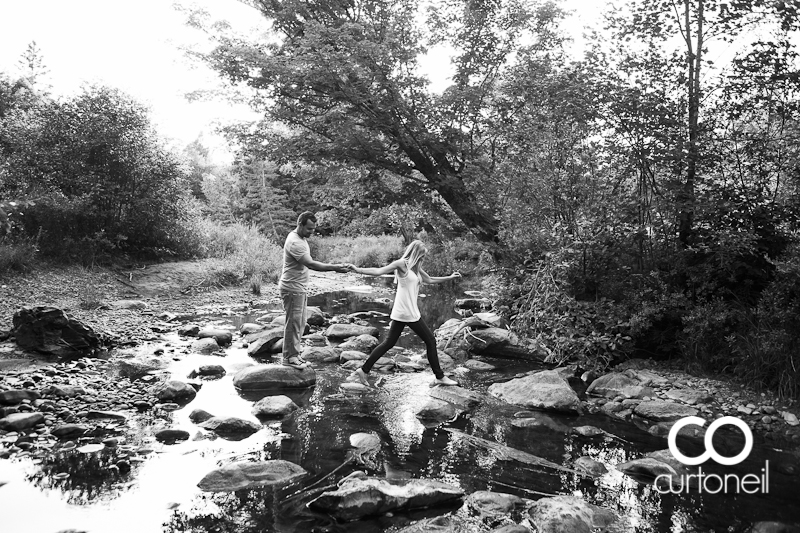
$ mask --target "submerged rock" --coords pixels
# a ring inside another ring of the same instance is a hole
[[[255,462],[245,461],[235,462],[214,470],[205,475],[198,484],[199,488],[206,492],[226,492],[257,489],[269,486],[288,483],[308,473],[301,467],[286,460],[269,460]]]
[[[468,496],[465,501],[465,506],[484,519],[500,517],[509,515],[515,510],[523,506],[525,502],[522,498],[510,494],[487,491],[476,491]]]
[[[456,410],[454,406],[448,402],[434,398],[430,398],[426,403],[417,410],[416,415],[420,420],[443,422],[451,420],[456,416]]]
[[[618,519],[612,511],[588,503],[577,497],[571,496],[555,496],[540,499],[533,504],[529,511],[530,518],[540,533],[590,533],[598,529],[603,530]]]
[[[383,479],[373,478],[358,479],[354,478],[346,478],[335,491],[325,492],[309,503],[309,507],[327,512],[342,520],[356,520],[367,516],[378,515],[403,510],[433,507],[456,500],[464,496],[464,492],[460,488],[444,483],[432,480],[415,479],[408,481],[391,482]]]

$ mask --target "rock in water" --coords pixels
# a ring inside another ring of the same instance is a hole
[[[280,460],[268,460],[255,462],[245,461],[235,462],[209,472],[198,484],[199,488],[206,492],[228,492],[247,489],[256,489],[274,485],[287,483],[307,473],[302,467],[288,461]]]
[[[435,507],[459,499],[465,495],[460,488],[444,483],[432,480],[414,479],[407,481],[391,481],[375,478],[346,478],[335,491],[325,492],[309,503],[309,507],[328,512],[338,518],[345,520],[356,520],[366,516],[380,515],[401,510]]]
[[[233,380],[233,385],[240,390],[258,390],[304,388],[310,387],[316,384],[316,372],[310,367],[299,369],[278,364],[266,364],[246,367],[235,374]]]
[[[579,413],[581,408],[581,402],[577,395],[567,382],[555,371],[543,371],[529,376],[491,385],[488,390],[490,394],[512,404],[534,409],[550,410],[560,412]]]

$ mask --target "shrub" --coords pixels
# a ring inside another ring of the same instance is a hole
[[[519,269],[515,280],[507,284],[509,288],[498,298],[497,307],[510,317],[513,330],[524,337],[537,339],[549,351],[548,362],[562,364],[568,361],[576,361],[587,367],[603,369],[628,356],[632,348],[632,339],[629,334],[629,324],[623,309],[608,299],[603,299],[593,302],[579,301],[570,295],[570,286],[564,281],[567,265],[553,260],[554,256],[548,255],[528,269]]]
[[[209,268],[214,275],[209,277],[214,279],[214,284],[223,285],[251,279],[257,275],[263,280],[278,282],[282,266],[282,248],[261,233],[255,225],[236,224],[224,225],[216,221],[202,220],[199,224],[202,256],[209,258],[215,258],[220,261],[210,263]]]
[[[37,247],[35,241],[30,239],[25,239],[15,243],[10,242],[0,241],[0,274],[12,271],[25,273],[31,270],[34,266],[37,252]]]

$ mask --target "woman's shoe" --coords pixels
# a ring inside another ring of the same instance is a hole
[[[446,376],[441,377],[443,378],[438,378],[433,381],[432,386],[440,385],[445,386],[457,386],[458,382]]]
[[[348,377],[348,381],[358,381],[363,385],[367,387],[371,387],[371,386],[368,380],[367,374],[360,367]]]

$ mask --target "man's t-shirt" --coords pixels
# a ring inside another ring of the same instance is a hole
[[[310,257],[310,249],[307,241],[298,235],[295,231],[291,231],[287,237],[284,246],[283,268],[279,284],[279,290],[287,292],[305,293],[310,273],[308,268],[299,262],[299,259],[306,255]]]

